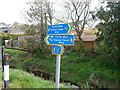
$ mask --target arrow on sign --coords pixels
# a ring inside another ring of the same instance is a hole
[[[52,46],[52,54],[57,55],[62,55],[64,52],[64,46],[60,46],[62,45],[58,46]]]
[[[72,34],[68,34],[64,35],[63,33],[63,35],[59,34],[61,35],[57,34],[55,35],[47,35],[45,39],[45,41],[47,45],[74,45],[74,35]]]
[[[70,24],[60,24],[56,25],[48,25],[48,34],[64,34],[71,33],[72,28],[71,28]]]

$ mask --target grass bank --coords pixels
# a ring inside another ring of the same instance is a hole
[[[85,87],[86,88],[91,87],[96,87],[113,88],[118,88],[120,85],[120,71],[113,69],[100,65],[98,60],[92,58],[88,58],[82,55],[78,52],[73,52],[67,51],[62,55],[61,60],[61,80],[71,81],[72,82],[77,84],[81,87]],[[55,77],[56,62],[56,58],[55,56],[51,56],[48,58],[42,58],[41,54],[38,56],[31,56],[28,52],[22,51],[17,50],[5,49],[5,52],[9,53],[10,59],[10,65],[19,69],[28,70],[34,70],[38,71],[40,70],[44,71],[48,73],[54,77]]]
[[[32,75],[24,71],[15,69],[10,69],[10,81],[9,88],[55,88],[55,83],[45,80],[42,79],[38,77]],[[67,88],[67,86],[65,86],[61,84],[60,83],[60,88]]]

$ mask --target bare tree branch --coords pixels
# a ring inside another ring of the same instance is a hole
[[[89,18],[90,12],[90,8],[91,0],[69,0],[69,2],[67,2],[67,1],[63,3],[65,4],[64,7],[67,15],[67,19],[69,17],[68,21],[69,20],[73,21],[70,23],[72,23],[75,30],[79,39],[80,43],[82,42],[81,36],[84,30],[85,26],[86,24],[87,26],[87,19]]]
[[[40,31],[36,33],[43,34],[47,32],[47,26],[48,24],[52,24],[53,16],[53,11],[52,6],[50,2],[46,0],[40,1],[34,1],[36,0],[29,2],[27,3],[29,7],[26,11],[27,16],[26,17],[26,18],[30,23],[38,26],[39,28],[40,26],[39,30]]]

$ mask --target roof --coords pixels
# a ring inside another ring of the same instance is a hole
[[[87,35],[83,34],[82,36],[81,34],[81,39],[84,41],[95,41],[97,37],[96,35]]]
[[[84,41],[95,41],[97,37],[95,34],[86,34],[86,31],[88,30],[84,30],[82,36],[81,34],[81,39]],[[74,33],[75,37],[75,41],[80,41],[78,39],[77,32],[74,30],[71,31]]]

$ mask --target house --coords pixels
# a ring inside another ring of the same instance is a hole
[[[0,22],[0,33],[5,33],[9,34],[10,33],[9,24],[6,24],[2,22]]]
[[[0,33],[5,33],[9,34],[11,32],[9,31],[11,30],[7,29],[0,28]]]
[[[83,34],[81,37],[81,38],[83,42],[83,44],[88,46],[88,48],[94,48],[94,43],[97,37],[96,35],[87,35]]]
[[[25,29],[23,28],[25,25],[20,23],[14,22],[16,23],[9,25],[11,24],[0,23],[0,33],[15,34],[13,35],[25,34]]]
[[[81,37],[84,47],[85,48],[89,50],[92,49],[94,49],[95,45],[95,41],[97,38],[96,34],[86,34],[86,29],[81,36]],[[71,31],[74,33],[75,37],[75,43],[74,41],[75,44],[73,48],[75,49],[73,50],[80,50],[79,46],[80,46],[79,40],[77,34],[75,30]]]
[[[10,34],[18,35],[19,34],[25,34],[25,30],[23,29],[24,25],[25,24],[15,23],[12,25],[11,24],[10,30]]]

